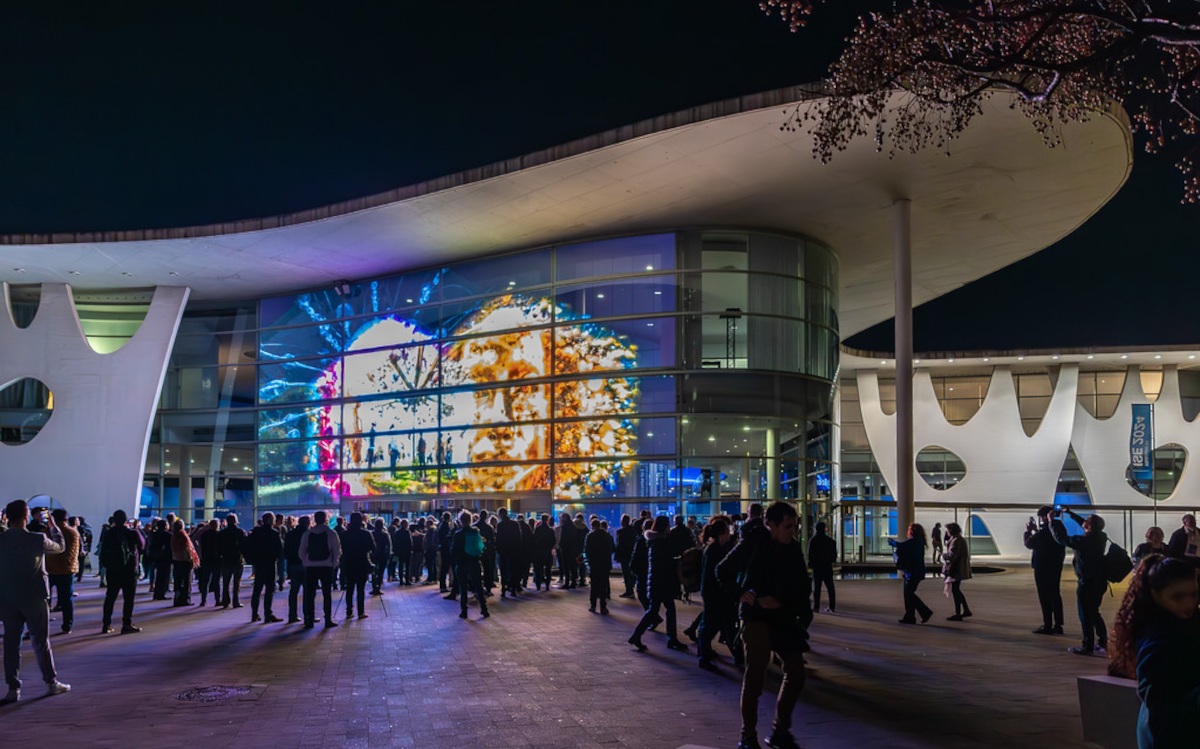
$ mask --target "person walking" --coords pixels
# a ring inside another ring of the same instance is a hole
[[[658,613],[660,607],[664,608],[668,638],[667,647],[674,650],[687,651],[687,645],[678,640],[675,600],[680,597],[681,589],[672,540],[669,536],[671,525],[668,516],[659,514],[655,519],[651,529],[645,532],[648,561],[647,592],[649,599],[649,605],[628,641],[640,652],[648,649],[641,639],[645,631],[660,620]]]
[[[730,649],[736,665],[743,666],[744,662],[742,651],[736,647],[737,602],[716,578],[717,567],[734,547],[736,543],[728,519],[722,515],[711,519],[701,532],[701,541],[703,548],[700,584],[703,607],[696,640],[699,653],[699,666],[706,669],[713,668],[713,660],[716,654],[712,647],[712,640],[719,634]]]
[[[68,520],[66,510],[60,508],[52,511],[51,515],[62,534],[65,550],[61,553],[47,553],[45,557],[45,567],[51,588],[55,593],[58,609],[62,615],[61,631],[68,634],[72,631],[74,619],[74,583],[79,567],[81,536]]]
[[[947,617],[947,621],[961,621],[973,615],[961,590],[961,582],[972,577],[969,547],[968,542],[962,534],[962,530],[958,523],[950,522],[946,527],[949,538],[944,554],[942,572],[947,586],[953,599],[956,614]]]
[[[304,627],[309,630],[315,626],[315,599],[317,587],[321,589],[323,600],[325,627],[330,628],[338,626],[332,616],[332,596],[333,574],[340,561],[341,555],[341,547],[338,534],[328,527],[326,511],[320,510],[314,513],[312,526],[307,529],[301,539],[298,554],[306,574],[303,604],[304,618]]]
[[[251,622],[273,623],[283,621],[272,613],[272,602],[276,587],[275,576],[279,559],[284,556],[283,545],[275,525],[275,515],[270,512],[264,512],[261,517],[261,521],[248,535],[245,546],[245,555],[252,565],[254,578],[251,601]],[[263,604],[263,617],[259,615],[260,597]]]
[[[1056,542],[1074,551],[1073,567],[1077,577],[1077,608],[1083,634],[1081,644],[1067,650],[1078,655],[1102,655],[1107,653],[1107,630],[1099,609],[1108,584],[1104,569],[1104,559],[1107,543],[1107,537],[1103,530],[1105,523],[1101,516],[1094,514],[1085,519],[1068,509],[1061,511],[1083,526],[1084,534],[1070,536],[1062,522],[1051,524],[1051,532]]]
[[[122,626],[120,634],[133,634],[142,630],[132,622],[138,578],[138,565],[144,549],[144,543],[141,534],[126,526],[127,516],[124,510],[117,509],[112,516],[112,522],[104,533],[99,563],[106,569],[107,586],[102,615],[102,634],[111,633],[113,609],[118,595],[123,596]]]
[[[757,732],[758,702],[764,687],[766,673],[774,653],[782,664],[783,677],[777,697],[773,727],[766,744],[773,749],[799,749],[791,732],[792,714],[806,680],[803,655],[809,648],[807,629],[811,621],[811,586],[802,549],[796,541],[797,513],[791,504],[776,501],[765,512],[766,537],[756,532],[741,540],[717,567],[717,578],[738,596],[746,665],[740,701],[741,731],[738,749],[758,749]]]
[[[927,572],[924,554],[927,545],[925,531],[922,525],[914,523],[907,529],[905,541],[897,542],[889,537],[888,542],[895,550],[895,563],[902,576],[903,588],[904,616],[898,621],[903,624],[916,624],[918,614],[922,623],[927,622],[932,615],[932,611],[917,594],[917,589],[926,576]]]
[[[45,569],[46,554],[63,554],[66,549],[62,532],[52,517],[47,516],[45,534],[28,531],[29,509],[25,500],[15,500],[4,507],[9,529],[0,535],[0,619],[3,623],[3,655],[5,679],[8,690],[0,705],[19,701],[22,683],[19,677],[22,632],[28,628],[37,661],[49,695],[58,695],[69,691],[71,687],[57,679],[56,667],[49,639],[48,579]]]
[[[815,532],[809,544],[808,559],[812,571],[813,603],[812,609],[814,613],[821,610],[820,604],[822,585],[828,590],[829,605],[823,611],[833,614],[836,610],[836,593],[833,568],[837,560],[837,542],[826,533],[827,525],[823,522],[817,522],[814,528]]]
[[[1053,507],[1045,506],[1038,510],[1036,522],[1031,518],[1024,534],[1024,546],[1031,551],[1031,562],[1042,618],[1042,625],[1032,631],[1036,634],[1051,635],[1063,635],[1063,604],[1061,594],[1061,577],[1066,549],[1055,541],[1050,527],[1052,520]]]

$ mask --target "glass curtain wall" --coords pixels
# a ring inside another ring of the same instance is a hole
[[[807,499],[829,494],[832,390],[837,366],[836,260],[828,250],[804,239],[756,233],[700,230],[618,238],[544,248],[226,307],[190,307],[176,343],[147,465],[147,506],[195,512],[361,508],[404,514],[460,505],[541,511],[596,506],[604,516],[651,504],[702,516],[754,499]]]

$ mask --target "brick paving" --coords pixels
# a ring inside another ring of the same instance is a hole
[[[251,624],[247,590],[244,609],[175,609],[140,590],[135,622],[146,629],[135,635],[99,635],[102,592],[90,576],[80,587],[74,633],[52,637],[61,678],[74,686],[68,695],[44,699],[29,644],[23,647],[24,700],[0,709],[0,747],[271,747],[447,747],[616,748],[733,747],[737,742],[739,676],[725,656],[716,675],[697,669],[695,654],[669,651],[663,634],[648,633],[649,652],[640,655],[625,643],[640,612],[626,599],[615,600],[610,618],[588,613],[586,590],[531,593],[515,601],[491,599],[492,618],[483,621],[473,604],[469,621],[457,619],[457,604],[442,599],[435,586],[399,588],[389,583],[385,597],[368,599],[369,619],[349,621],[335,608],[339,628],[306,630],[297,624]],[[815,617],[808,684],[796,715],[795,733],[804,747],[903,749],[918,747],[1083,747],[1074,677],[1104,672],[1104,660],[1066,654],[1078,631],[1069,569],[1062,589],[1068,610],[1067,637],[1034,636],[1028,631],[1039,623],[1031,574],[1022,568],[977,577],[963,586],[976,616],[963,624],[943,621],[953,608],[932,580],[921,591],[937,614],[928,626],[899,626],[901,590],[896,580],[853,580],[838,583],[839,613]],[[175,697],[188,690],[219,685],[250,688],[244,694],[213,702],[185,702]],[[773,699],[765,695],[760,706],[762,733],[768,730]],[[680,605],[681,629],[700,607]],[[1119,599],[1106,597],[1102,611],[1109,622]],[[275,613],[286,616],[286,605],[277,594]]]

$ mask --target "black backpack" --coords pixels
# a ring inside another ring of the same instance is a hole
[[[317,533],[310,530],[308,542],[308,557],[310,561],[323,561],[330,558],[330,549],[328,536],[331,531],[326,530],[320,533]]]
[[[101,563],[108,569],[125,569],[134,567],[135,556],[134,547],[129,542],[128,531],[124,528],[113,527],[104,536],[100,556]]]
[[[1118,545],[1110,542],[1109,546],[1104,556],[1103,567],[1106,580],[1111,583],[1118,583],[1125,579],[1132,571],[1134,567],[1132,560],[1126,551]]]
[[[683,552],[678,561],[678,574],[684,593],[692,593],[700,590],[701,576],[701,571],[703,563],[703,551],[695,546]]]

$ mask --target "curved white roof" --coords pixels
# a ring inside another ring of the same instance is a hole
[[[930,149],[889,159],[864,138],[826,164],[814,160],[809,135],[781,130],[792,106],[811,107],[812,89],[795,87],[703,106],[657,118],[519,158],[367,198],[287,216],[181,229],[58,235],[9,235],[0,239],[0,281],[15,283],[67,282],[78,291],[187,285],[194,300],[239,299],[269,295],[567,240],[693,226],[732,226],[796,232],[829,245],[841,261],[840,327],[843,338],[891,316],[891,204],[901,196],[912,200],[915,305],[922,303],[1039,250],[1071,232],[1117,192],[1132,168],[1128,121],[1119,109],[1064,127],[1061,145],[1050,149],[1005,96],[995,95],[973,125],[945,151]]]

